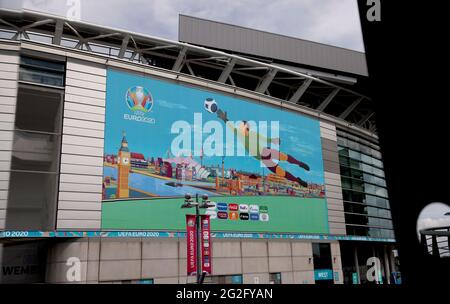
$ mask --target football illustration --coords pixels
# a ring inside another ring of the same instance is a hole
[[[218,107],[216,101],[212,98],[206,98],[204,102],[204,106],[207,111],[211,113],[215,113],[218,109]]]

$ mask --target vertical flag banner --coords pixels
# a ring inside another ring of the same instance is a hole
[[[197,257],[196,259],[197,253],[197,235],[196,222],[195,215],[191,215],[187,214],[186,217],[186,227],[187,249],[187,276],[196,275],[197,269]]]
[[[210,215],[201,215],[201,241],[202,267],[202,271],[208,273],[206,274],[211,274],[212,272],[212,250],[211,245],[210,222]]]

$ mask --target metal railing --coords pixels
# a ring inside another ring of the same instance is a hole
[[[421,239],[421,244],[426,255],[431,255],[435,257],[445,257],[450,258],[450,226],[443,227],[438,227],[423,229],[419,231]]]

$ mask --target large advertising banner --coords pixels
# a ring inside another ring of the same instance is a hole
[[[212,231],[250,232],[321,233],[328,233],[327,208],[325,199],[323,165],[319,122],[291,111],[260,103],[164,80],[108,69],[107,76],[106,111],[104,152],[102,229],[185,230],[184,215],[191,210],[180,208],[185,194],[197,195],[208,194],[213,206],[201,212],[210,215]]]

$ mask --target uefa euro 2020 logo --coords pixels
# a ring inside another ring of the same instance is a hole
[[[191,218],[190,218],[187,223],[187,226],[190,227],[194,227],[195,225],[195,221]]]
[[[133,112],[138,111],[145,113],[149,112],[153,106],[153,101],[152,97],[150,93],[146,88],[139,86],[135,86],[128,89],[126,95],[126,102],[128,106]]]
[[[154,104],[153,98],[150,92],[145,88],[141,86],[135,86],[128,89],[125,95],[125,100],[128,107],[135,115],[124,114],[124,119],[129,120],[134,120],[139,122],[143,122],[153,124],[156,122],[153,118],[144,117],[147,113],[151,112]]]

